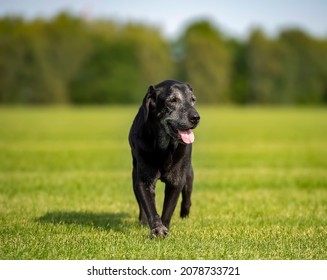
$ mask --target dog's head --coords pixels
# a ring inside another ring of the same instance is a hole
[[[150,119],[158,123],[164,132],[172,138],[186,144],[190,144],[194,142],[194,135],[192,130],[197,126],[200,120],[200,116],[194,107],[196,100],[191,87],[189,84],[171,80],[167,80],[153,86],[150,86],[142,104],[145,120]]]

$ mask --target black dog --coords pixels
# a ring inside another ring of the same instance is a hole
[[[182,194],[182,202],[180,215],[182,218],[188,216],[191,204],[191,195],[193,184],[193,169],[191,163],[192,144],[194,140],[194,135],[192,131],[198,124],[200,119],[198,112],[194,109],[195,97],[189,84],[171,80],[166,80],[154,86],[150,86],[141,106],[132,125],[129,136],[129,141],[131,148],[133,160],[133,188],[140,209],[139,219],[141,223],[150,225],[150,237],[154,236],[167,236],[169,225],[181,192]],[[155,201],[155,185],[158,178],[166,184],[163,209],[161,219],[157,212]]]

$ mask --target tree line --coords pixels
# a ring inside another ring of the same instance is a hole
[[[243,40],[227,36],[209,21],[196,21],[187,26],[181,36],[173,41],[166,40],[159,30],[150,26],[134,23],[121,23],[101,19],[90,21],[62,12],[53,18],[26,20],[20,17],[0,17],[0,103],[19,104],[51,104],[55,103],[82,104],[132,103],[140,101],[149,85],[165,79],[175,79],[189,82],[193,87],[201,103],[274,104],[320,104],[327,103],[327,38],[316,38],[300,29],[284,29],[276,37],[269,37],[260,29],[252,30],[247,39]]]

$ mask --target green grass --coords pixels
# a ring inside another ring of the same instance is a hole
[[[173,217],[169,237],[165,239],[148,239],[149,229],[138,224],[137,220],[138,210],[131,186],[131,158],[127,138],[129,128],[136,111],[136,107],[38,108],[0,107],[0,259],[327,259],[327,110],[323,108],[266,108],[200,107],[201,123],[195,132],[196,138],[194,145],[193,160],[195,172],[195,184],[190,218],[179,220],[177,209]],[[160,213],[163,197],[163,184],[157,186],[157,202]]]

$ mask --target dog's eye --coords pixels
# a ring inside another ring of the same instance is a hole
[[[173,97],[169,99],[169,102],[172,103],[177,103],[178,101],[177,97]]]
[[[193,95],[191,99],[192,100],[192,104],[195,104],[196,100],[196,99]]]

